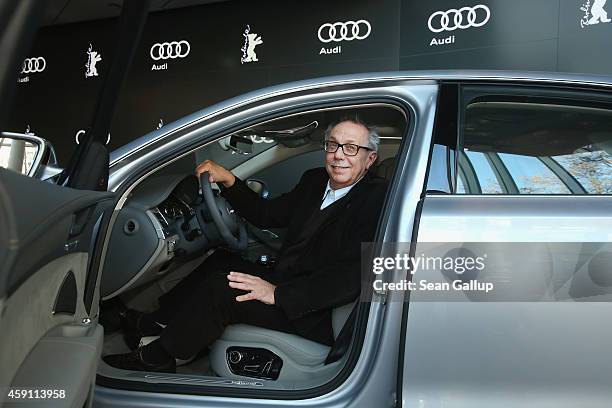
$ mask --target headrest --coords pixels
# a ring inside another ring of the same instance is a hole
[[[394,171],[396,164],[396,157],[389,157],[389,158],[382,160],[379,164],[375,166],[374,170],[374,174],[385,179],[390,181]]]

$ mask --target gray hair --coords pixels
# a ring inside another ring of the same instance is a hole
[[[366,128],[368,132],[368,147],[377,153],[379,147],[380,141],[380,137],[377,128],[374,126],[369,125],[364,122],[356,115],[354,116],[344,117],[337,121],[329,125],[325,131],[324,136],[324,140],[328,140],[332,131],[334,127],[343,122],[351,122],[355,124],[360,125]]]

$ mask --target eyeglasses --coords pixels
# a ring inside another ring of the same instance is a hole
[[[323,145],[325,151],[329,153],[334,153],[339,149],[337,148],[342,148],[344,154],[348,156],[356,156],[361,148],[368,150],[374,150],[366,146],[362,146],[355,144],[350,143],[342,144],[332,141],[325,141]]]

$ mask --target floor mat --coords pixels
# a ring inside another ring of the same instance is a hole
[[[210,360],[208,355],[205,355],[199,358],[198,358],[189,364],[179,367],[177,367],[177,373],[190,374],[195,374],[207,376],[217,376],[212,370],[210,366]]]
[[[177,373],[194,375],[217,376],[211,369],[209,357],[207,353],[202,353],[202,356],[187,365],[177,367]],[[125,343],[121,332],[115,332],[104,336],[102,355],[129,353],[131,351]]]
[[[130,348],[126,345],[123,339],[123,336],[121,332],[115,332],[104,336],[104,340],[102,352],[102,356],[113,354],[118,354],[127,353],[131,352]]]

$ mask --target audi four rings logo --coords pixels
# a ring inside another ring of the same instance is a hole
[[[41,72],[46,68],[46,60],[42,57],[35,57],[31,58],[26,58],[23,62],[22,69],[21,73],[25,74]]]
[[[456,29],[466,29],[472,27],[481,27],[489,21],[491,13],[489,8],[485,5],[480,4],[473,7],[463,7],[459,9],[451,9],[444,11],[437,11],[430,15],[428,22],[428,26],[431,32],[438,33],[444,31],[452,31]],[[484,12],[484,16],[476,11],[481,10]]]
[[[325,43],[334,42],[358,40],[362,40],[368,37],[371,32],[371,26],[369,22],[365,20],[359,20],[357,21],[351,21],[330,23],[326,23],[320,26],[318,30],[318,37],[321,42]]]
[[[77,145],[80,144],[80,136],[86,133],[86,131],[82,129],[78,131],[77,132],[75,135],[75,141]],[[106,145],[107,145],[110,143],[111,135],[109,131],[107,138]]]
[[[169,59],[182,58],[186,57],[190,51],[190,45],[188,41],[183,40],[179,41],[176,41],[160,43],[157,43],[152,46],[150,50],[150,55],[153,60]]]

